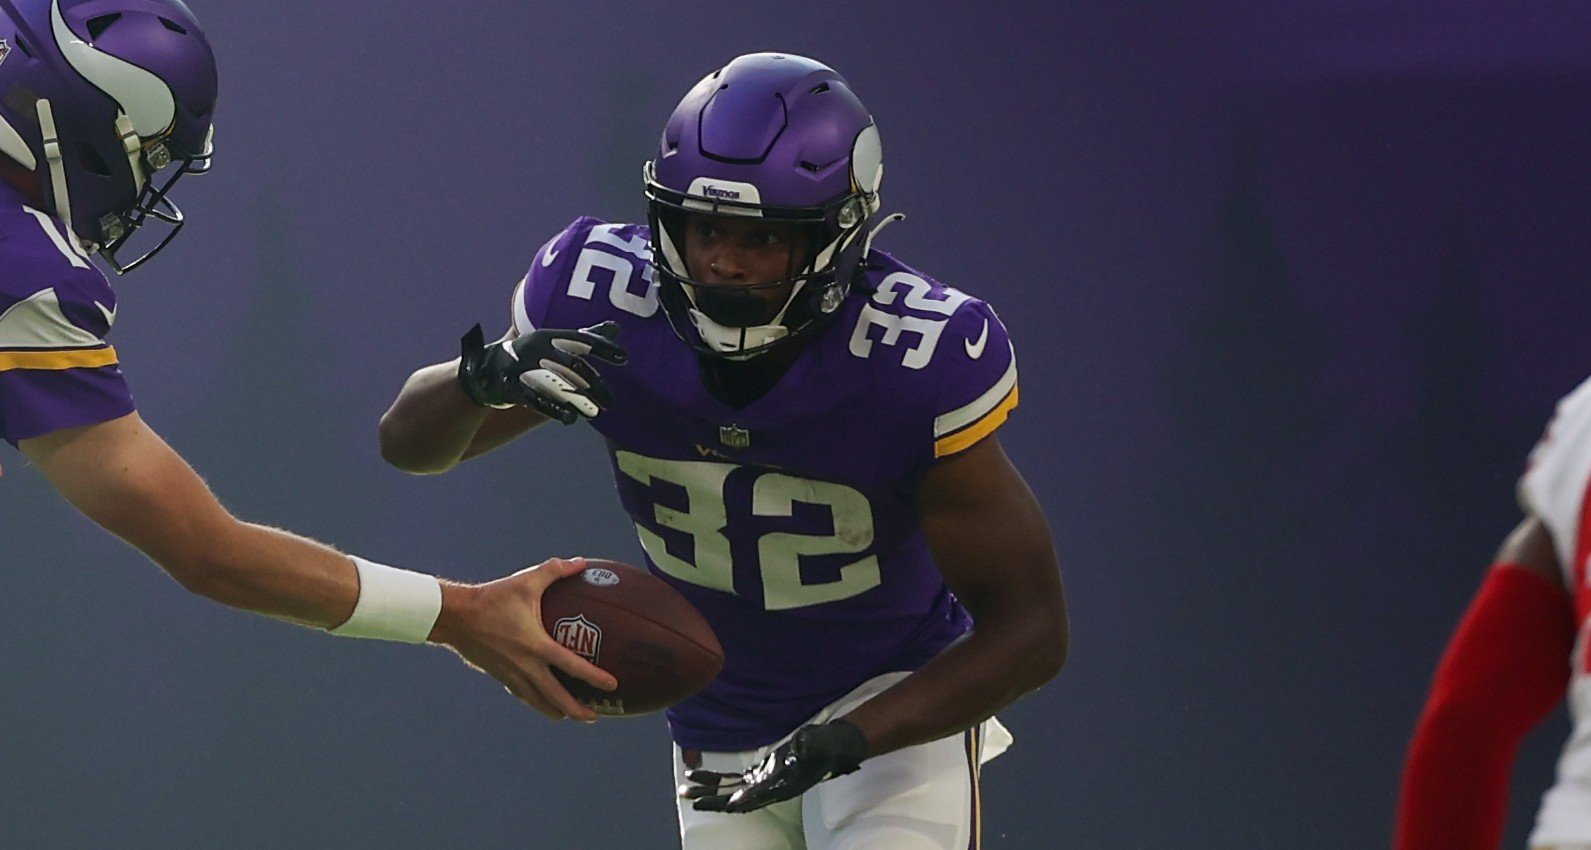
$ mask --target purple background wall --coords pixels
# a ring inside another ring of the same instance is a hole
[[[1591,7],[1578,2],[1067,3],[1041,14],[896,2],[778,9],[712,0],[662,14],[651,5],[477,1],[457,10],[403,0],[381,4],[193,2],[222,59],[217,171],[183,187],[190,229],[153,267],[124,280],[116,342],[144,412],[240,516],[293,528],[378,559],[480,580],[557,553],[639,558],[594,438],[579,428],[544,433],[440,479],[407,478],[379,462],[373,425],[412,367],[447,358],[470,323],[506,324],[507,292],[537,244],[576,215],[640,216],[639,170],[673,101],[702,74],[741,51],[808,52],[840,68],[876,114],[887,149],[886,205],[911,215],[881,241],[928,273],[992,300],[1012,330],[1025,368],[1023,406],[1002,435],[1053,522],[1073,609],[1075,655],[1061,678],[1004,713],[1019,745],[986,772],[990,847],[1363,848],[1386,845],[1404,746],[1438,652],[1498,542],[1516,519],[1511,480],[1555,400],[1591,370],[1580,317],[1590,316]],[[549,725],[440,652],[331,639],[193,600],[142,559],[71,512],[9,448],[0,485],[0,842],[10,846],[669,847],[673,828],[662,720]],[[1509,836],[1519,847],[1565,728],[1558,717],[1524,751]]]

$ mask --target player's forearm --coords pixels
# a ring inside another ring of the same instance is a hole
[[[844,718],[860,728],[868,742],[868,757],[951,736],[974,726],[1053,678],[1065,663],[1070,645],[1064,618],[1033,616],[978,630],[893,687],[858,707]]]
[[[281,530],[239,521],[227,533],[217,536],[215,544],[188,556],[164,556],[160,565],[189,591],[225,605],[324,629],[332,629],[347,622],[361,594],[360,577],[350,557],[318,542]],[[464,634],[477,587],[441,580],[442,608],[428,639],[435,643],[454,646]]]
[[[234,520],[229,526],[174,550],[145,552],[189,591],[229,606],[323,628],[331,628],[347,620],[359,595],[359,578],[350,557],[321,544],[283,531]]]
[[[380,419],[379,434],[382,457],[395,467],[411,473],[424,474],[444,472],[456,466],[466,455],[490,411],[472,403],[459,388],[456,379],[458,361],[450,361],[421,369],[412,374],[391,407]]]

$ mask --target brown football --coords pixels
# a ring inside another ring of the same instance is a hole
[[[724,662],[723,650],[711,628],[692,604],[665,582],[639,568],[615,561],[588,558],[586,571],[549,585],[542,597],[542,621],[548,633],[561,643],[617,677],[618,690],[606,693],[554,670],[570,693],[602,715],[626,716],[645,714],[673,705],[703,688],[717,676]]]

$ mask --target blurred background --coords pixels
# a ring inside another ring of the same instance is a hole
[[[741,52],[806,52],[839,68],[876,115],[886,149],[885,207],[909,213],[880,244],[936,278],[991,300],[1013,333],[1023,367],[1023,406],[1000,434],[1052,521],[1071,604],[1075,652],[1060,678],[1003,713],[1018,745],[985,772],[987,847],[1349,850],[1387,845],[1403,752],[1440,650],[1517,512],[1513,481],[1555,401],[1590,373],[1591,7],[1579,1],[1329,0],[1020,4],[663,4],[222,2],[191,0],[222,61],[215,172],[176,193],[192,222],[151,267],[122,280],[115,343],[144,416],[191,460],[238,515],[318,537],[370,558],[479,581],[559,553],[641,559],[615,498],[600,441],[583,426],[548,431],[439,478],[409,478],[379,460],[374,425],[412,368],[451,357],[469,325],[507,326],[509,292],[538,245],[580,213],[631,221],[645,214],[639,173],[673,104],[697,79]],[[675,842],[666,729],[661,717],[551,725],[442,651],[333,639],[203,602],[69,509],[8,446],[0,459],[0,843],[6,846],[667,848]],[[1567,727],[1560,713],[1531,739],[1520,759],[1508,845],[1520,847]]]

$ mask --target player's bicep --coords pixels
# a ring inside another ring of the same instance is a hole
[[[1502,564],[1514,564],[1541,575],[1557,585],[1562,585],[1564,579],[1550,532],[1544,522],[1534,514],[1530,514],[1514,529],[1499,548],[1493,563]]]
[[[1034,496],[993,435],[951,457],[939,461],[927,473],[917,498],[919,516],[936,562],[950,588],[975,616],[1026,603],[1042,606],[1060,605],[1060,581],[1050,529]]]
[[[232,521],[193,469],[134,413],[107,422],[61,430],[22,441],[19,447],[59,493],[90,519],[160,562],[188,556]]]

